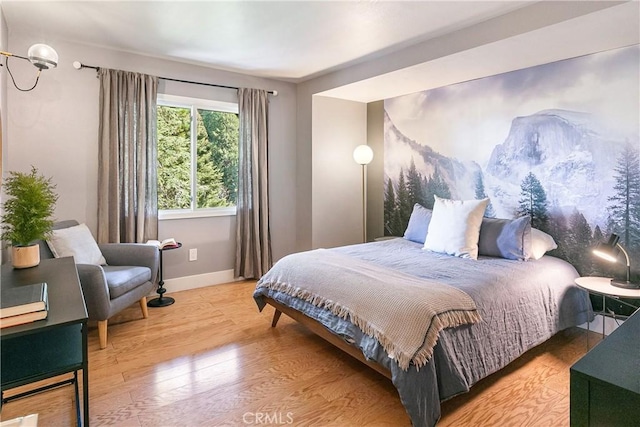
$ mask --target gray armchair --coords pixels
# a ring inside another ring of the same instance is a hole
[[[138,301],[144,318],[148,317],[146,298],[157,286],[157,281],[159,262],[159,250],[154,246],[142,244],[124,243],[120,244],[102,244],[98,245],[108,265],[101,266],[88,264],[76,264],[88,312],[89,319],[98,321],[98,328],[100,348],[104,349],[107,344],[107,327],[108,319]],[[46,243],[40,241],[40,253],[42,259],[54,257]],[[54,229],[60,229],[78,225],[78,221],[72,220],[55,223]]]

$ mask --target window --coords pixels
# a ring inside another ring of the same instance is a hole
[[[237,196],[239,119],[237,104],[161,95],[158,99],[157,116],[158,155],[158,205],[161,219],[195,216],[234,215]]]

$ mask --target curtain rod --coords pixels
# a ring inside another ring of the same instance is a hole
[[[201,85],[236,90],[240,89],[239,87],[223,85],[216,84],[191,81],[171,78],[163,77],[158,77],[159,79],[184,83]],[[78,70],[85,68],[94,69],[96,72],[100,70],[100,67],[96,66],[87,65],[82,63],[78,61],[74,61],[72,66]],[[275,89],[271,91],[266,92],[277,97],[278,93]]]

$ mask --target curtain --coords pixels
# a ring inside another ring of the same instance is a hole
[[[100,88],[99,156],[98,179],[98,243],[141,243],[151,239],[157,239],[158,225],[157,190],[156,105],[158,77],[136,73],[99,68]]]
[[[240,133],[239,142],[239,169],[238,192],[236,223],[236,256],[234,273],[236,277],[253,278],[259,278],[272,266],[271,247],[269,224],[268,171],[268,97],[268,93],[264,90],[240,88],[238,92]]]

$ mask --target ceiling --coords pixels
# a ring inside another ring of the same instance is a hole
[[[431,89],[512,71],[632,45],[640,44],[640,0],[626,2],[612,2],[606,8],[534,30],[521,33],[508,38],[437,58],[432,60],[330,89],[320,93],[321,95],[361,102],[370,102]]]
[[[38,38],[34,42],[45,42],[49,39],[72,41],[129,52],[197,64],[264,77],[298,82],[363,61],[373,59],[407,47],[478,23],[505,14],[532,3],[528,1],[256,1],[42,1],[1,0],[1,5],[10,32],[26,33]]]
[[[517,10],[540,2],[537,10],[553,16],[553,2],[523,1],[448,0],[426,1],[147,1],[62,1],[0,0],[9,32],[27,35],[36,42],[63,40],[269,78],[299,83],[340,69],[375,60],[425,42],[465,31],[477,24],[515,12],[534,22],[541,17],[529,16],[530,10]],[[327,90],[320,95],[362,102],[370,102],[610,49],[640,43],[640,1],[600,2],[599,10],[490,43]],[[509,25],[520,26],[508,19]]]

